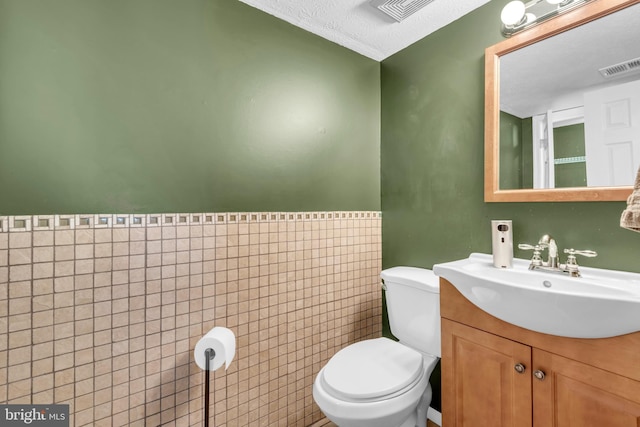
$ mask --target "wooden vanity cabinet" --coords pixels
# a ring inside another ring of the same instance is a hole
[[[570,359],[537,349],[533,349],[533,366],[547,374],[543,380],[533,379],[534,427],[554,426],[587,427],[593,426],[612,427],[640,427],[640,382]]]
[[[531,375],[526,375],[526,367],[531,366],[531,348],[516,342],[442,318],[442,393],[443,427],[452,426],[508,426],[531,427],[532,413]],[[525,372],[520,374],[513,368],[519,364]]]
[[[574,339],[541,334],[506,323],[486,313],[469,302],[446,279],[440,279],[442,328],[442,413],[443,427],[481,426],[498,427],[640,427],[640,333],[604,339]]]

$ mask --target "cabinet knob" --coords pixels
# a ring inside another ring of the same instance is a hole
[[[535,370],[533,374],[538,380],[544,380],[545,376],[545,374],[544,372],[540,370]]]
[[[521,363],[517,363],[514,367],[515,371],[520,374],[524,373],[526,369],[524,365]]]

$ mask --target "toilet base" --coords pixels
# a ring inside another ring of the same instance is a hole
[[[422,427],[426,426],[427,418],[427,414],[431,400],[432,396],[432,390],[430,382],[419,402],[415,411],[410,415],[408,419],[403,422],[399,427]]]
[[[432,396],[432,389],[430,383],[429,383],[422,395],[416,407],[401,424],[389,425],[387,420],[350,420],[348,423],[343,420],[337,420],[326,414],[326,417],[333,422],[339,427],[418,427],[422,427],[426,426],[427,418],[427,414]]]
[[[426,427],[427,415],[432,396],[432,390],[429,380],[432,372],[439,360],[436,356],[423,353],[423,370],[417,382],[394,394],[389,395],[385,398],[381,398],[368,401],[354,401],[338,398],[326,390],[323,384],[323,377],[326,366],[322,368],[316,377],[313,386],[313,399],[325,416],[340,427]]]

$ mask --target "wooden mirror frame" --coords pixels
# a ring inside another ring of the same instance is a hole
[[[640,2],[640,0],[595,0],[583,6],[516,34],[509,38],[485,49],[485,174],[484,193],[485,202],[558,202],[581,201],[625,201],[633,189],[632,186],[608,187],[581,187],[550,189],[533,189],[499,190],[500,110],[500,93],[499,89],[500,75],[499,60],[501,56],[615,12]]]

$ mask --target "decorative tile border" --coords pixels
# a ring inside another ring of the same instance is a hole
[[[202,425],[202,373],[192,361],[193,346],[205,331],[218,324],[231,328],[237,336],[237,357],[228,371],[213,374],[212,419],[216,425],[253,425],[268,419],[269,425],[311,425],[323,416],[311,397],[314,376],[332,355],[351,342],[381,336],[379,278],[382,257],[380,212],[369,211],[314,211],[306,212],[259,212],[41,215],[0,217],[0,392],[0,403],[70,403],[69,424],[78,427],[124,425],[143,427],[165,425],[185,426]]]
[[[41,215],[37,216],[33,216],[32,221],[32,229],[35,231],[43,231],[50,230],[54,229],[55,219],[55,215]]]
[[[317,212],[272,212],[180,213],[158,214],[80,214],[17,216],[0,216],[0,233],[15,232],[57,230],[90,229],[139,227],[180,226],[214,225],[219,224],[242,224],[268,222],[315,221],[322,221],[338,219],[350,220],[361,219],[377,219],[382,217],[381,212],[373,211],[347,211]]]
[[[19,231],[31,231],[32,223],[32,217],[28,216],[9,216],[9,229]]]
[[[85,229],[94,228],[95,215],[77,215],[76,214],[75,219],[76,228],[81,229]]]

